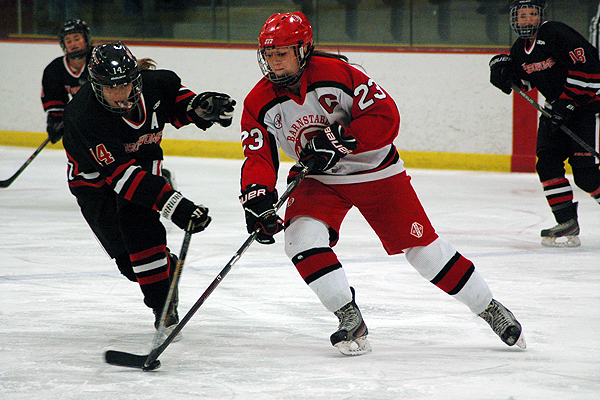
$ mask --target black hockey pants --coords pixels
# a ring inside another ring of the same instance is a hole
[[[145,207],[139,206],[118,196],[109,186],[105,185],[99,188],[85,187],[70,188],[76,198],[85,219],[99,241],[110,257],[115,259],[122,274],[132,281],[138,281],[144,296],[144,301],[151,309],[163,307],[169,289],[168,270],[168,262],[164,261],[165,265],[153,269],[149,272],[134,274],[130,255],[148,255],[148,264],[161,263],[157,260],[167,259],[166,252],[166,233],[158,212]],[[136,262],[140,263],[146,261],[138,256]]]

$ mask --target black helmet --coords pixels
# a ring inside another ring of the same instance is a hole
[[[96,96],[99,102],[112,112],[120,115],[124,115],[138,103],[141,95],[142,83],[136,58],[126,46],[120,42],[115,42],[96,46],[93,48],[91,57],[88,65],[88,69],[92,86]],[[129,98],[126,105],[122,107],[115,107],[109,104],[103,93],[103,87],[114,87],[131,84],[133,85]]]
[[[90,30],[86,22],[80,19],[73,19],[65,22],[63,26],[60,30],[58,35],[59,39],[60,45],[67,57],[73,59],[80,59],[85,58],[91,46]],[[68,53],[64,41],[64,37],[69,34],[73,34],[74,33],[80,33],[83,37],[85,41],[86,45],[86,49]]]
[[[515,0],[511,2],[510,11],[510,24],[514,32],[520,37],[526,39],[536,36],[538,29],[545,19],[546,0]],[[538,23],[534,25],[520,26],[518,22],[518,11],[524,7],[537,9],[540,18]]]

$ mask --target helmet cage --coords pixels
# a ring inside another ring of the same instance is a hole
[[[540,26],[545,20],[545,12],[546,4],[545,0],[516,0],[511,4],[510,13],[510,24],[513,31],[520,37],[524,39],[532,38],[536,36]],[[534,25],[521,26],[518,21],[519,11],[523,8],[531,8],[537,10],[539,17],[539,22]]]
[[[86,22],[82,20],[78,19],[73,19],[65,22],[58,35],[60,45],[63,51],[68,58],[73,59],[81,59],[85,58],[89,51],[91,47],[90,36],[90,30]],[[84,39],[86,46],[85,50],[79,50],[69,53],[67,51],[66,45],[64,40],[66,35],[72,34],[74,33],[78,33],[82,35]]]
[[[127,114],[140,100],[142,92],[142,82],[141,75],[138,68],[137,60],[126,46],[120,42],[116,42],[94,47],[89,63],[88,68],[92,87],[98,101],[106,108],[113,113],[121,116]],[[125,106],[116,106],[110,103],[106,98],[104,94],[104,88],[112,88],[132,84],[132,88]]]
[[[306,66],[308,58],[312,50],[312,47],[302,45],[302,43],[297,44],[299,45],[274,47],[265,47],[259,48],[257,55],[259,66],[263,74],[269,81],[282,86],[288,86],[293,85],[298,82]],[[299,68],[298,68],[297,72],[290,74],[286,74],[278,76],[268,63],[267,56],[267,51],[276,53],[277,49],[287,49],[293,52]]]

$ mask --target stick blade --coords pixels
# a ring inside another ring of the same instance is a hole
[[[145,371],[151,371],[159,368],[161,364],[159,360],[154,360],[150,365],[146,367],[145,363],[149,355],[137,355],[125,352],[111,350],[105,351],[105,360],[108,364],[132,368],[136,368],[141,369]]]
[[[11,179],[13,178],[1,181],[0,182],[0,188],[6,188],[10,186],[14,180],[15,179]]]

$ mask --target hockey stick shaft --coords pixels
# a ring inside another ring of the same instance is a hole
[[[5,188],[11,185],[12,183],[37,156],[45,147],[50,141],[48,137],[34,152],[27,160],[11,177],[6,180],[0,180],[0,188]]]
[[[600,154],[596,151],[588,144],[568,128],[564,125],[560,125],[560,129],[564,132],[584,149],[588,152],[595,156],[600,161]],[[521,96],[528,102],[533,106],[547,118],[551,118],[551,113],[544,108],[520,88],[516,84],[512,83],[512,89]]]
[[[186,258],[192,235],[193,222],[191,219],[186,229],[178,261],[172,272],[171,282],[166,300],[161,315],[159,325],[155,334],[153,342],[153,348],[157,347],[160,343],[160,339],[164,331],[167,317],[168,311],[172,304],[177,290],[183,267]]]
[[[149,368],[169,345],[175,337],[184,327],[205,301],[229,272],[233,266],[241,257],[255,240],[259,232],[259,228],[250,234],[250,235],[205,291],[202,295],[191,308],[161,345],[153,349],[148,356],[144,364],[144,368]],[[307,174],[314,164],[313,159],[307,165],[303,166],[300,172],[288,186],[277,202],[274,207],[277,212],[280,209],[301,181]]]

